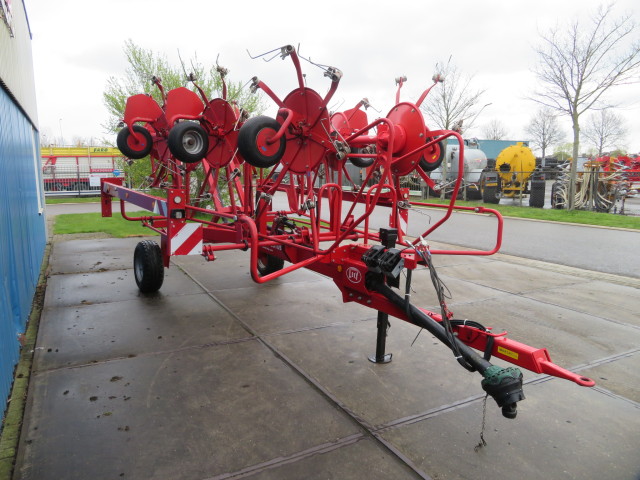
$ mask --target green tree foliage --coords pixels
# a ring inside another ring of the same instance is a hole
[[[216,65],[206,66],[200,62],[196,56],[181,65],[172,65],[164,55],[138,46],[131,40],[126,40],[124,48],[124,53],[129,64],[124,77],[109,77],[103,96],[103,101],[109,112],[109,117],[105,126],[108,131],[115,133],[119,130],[118,126],[123,117],[126,101],[129,96],[141,93],[151,94],[158,103],[162,104],[160,92],[152,82],[154,76],[159,77],[166,91],[183,86],[196,90],[187,80],[186,76],[191,73],[196,77],[197,82],[210,99],[222,96],[222,83]],[[248,89],[243,88],[242,82],[232,82],[227,79],[228,99],[237,102],[242,108],[251,113],[260,113],[265,109],[260,96],[250,93]]]
[[[124,77],[110,77],[103,93],[103,101],[109,113],[109,117],[104,125],[105,129],[114,134],[113,139],[110,143],[115,144],[115,134],[120,130],[127,98],[133,95],[144,93],[150,94],[161,106],[163,102],[160,91],[152,82],[153,77],[159,77],[166,92],[179,87],[186,87],[196,91],[192,83],[187,81],[187,75],[193,74],[198,84],[205,92],[209,100],[222,96],[222,81],[216,64],[205,65],[198,60],[197,55],[179,65],[172,65],[163,54],[140,47],[131,40],[126,40],[124,47],[124,51],[128,64]],[[265,109],[260,95],[250,93],[249,88],[243,88],[242,82],[232,82],[227,76],[227,99],[235,102],[247,112],[259,114]],[[150,173],[151,163],[144,159],[120,165],[133,189],[143,187]]]

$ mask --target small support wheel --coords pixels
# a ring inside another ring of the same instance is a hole
[[[428,162],[427,158],[423,155],[419,161],[419,165],[422,170],[426,172],[430,172],[440,167],[444,158],[446,151],[446,143],[443,141],[441,141],[436,144],[439,150],[437,156],[432,156]],[[432,139],[428,137],[427,142],[431,141]]]
[[[257,267],[261,277],[277,271],[281,270],[284,266],[284,259],[265,253],[259,251],[258,256],[258,263]]]
[[[135,135],[131,135],[128,126],[121,129],[117,136],[117,147],[125,156],[131,159],[140,159],[149,155],[153,145],[153,140],[150,132],[145,128],[139,125],[134,125],[133,128]]]
[[[195,163],[200,161],[206,156],[209,146],[209,140],[208,135],[204,128],[197,123],[189,121],[185,121],[176,124],[170,131],[168,137],[168,147],[174,157],[180,161],[187,163]]]
[[[375,158],[375,153],[372,153],[372,157],[350,157],[351,163],[358,168],[367,168],[374,164]],[[354,148],[351,152],[359,154],[365,153],[369,153],[368,148]]]
[[[163,284],[164,276],[164,268],[161,250],[158,244],[150,240],[145,240],[138,243],[135,249],[134,256],[134,274],[136,283],[139,289],[143,293],[153,293],[159,290]]]
[[[238,149],[243,158],[251,165],[257,168],[268,168],[277,164],[283,156],[286,146],[286,140],[284,135],[278,140],[273,143],[266,142],[275,135],[280,130],[281,124],[276,120],[266,116],[258,116],[249,119],[241,127],[238,134]]]

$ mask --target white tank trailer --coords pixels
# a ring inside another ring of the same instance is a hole
[[[487,168],[487,158],[484,152],[478,148],[478,144],[473,140],[464,139],[464,149],[462,187],[466,187],[466,194],[468,199],[481,199],[480,183],[483,171]],[[442,191],[443,188],[447,192],[452,190],[456,179],[458,175],[459,159],[459,146],[456,144],[447,144],[445,156],[441,166],[430,173],[430,177]]]

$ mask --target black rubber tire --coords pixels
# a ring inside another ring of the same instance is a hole
[[[484,173],[481,175],[480,184],[481,196],[484,203],[495,204],[499,204],[500,200],[499,194],[499,190],[498,186],[485,186],[486,179]],[[500,180],[498,176],[498,185],[500,185]]]
[[[482,194],[479,185],[477,187],[469,186],[467,188],[467,200],[481,200],[482,198]]]
[[[135,249],[134,256],[134,275],[137,286],[142,293],[152,293],[156,292],[161,288],[164,278],[164,268],[161,250],[158,244],[150,240],[145,240],[138,243]]]
[[[375,158],[371,157],[372,158],[356,157],[354,158],[350,158],[351,163],[355,166],[359,168],[367,168],[374,164]]]
[[[482,198],[484,203],[497,204],[499,204],[499,199],[497,195],[497,190],[495,186],[490,186],[492,187],[487,187],[483,188],[482,194]]]
[[[284,266],[284,259],[265,253],[258,252],[258,271],[262,277],[263,276],[281,270]]]
[[[446,151],[446,144],[442,141],[438,143],[440,152],[438,157],[434,163],[428,163],[422,156],[418,164],[423,171],[428,172],[432,171],[436,169],[441,165],[445,155]],[[431,141],[433,139],[428,139],[427,142]]]
[[[552,209],[564,209],[564,204],[561,195],[559,191],[561,187],[559,186],[558,182],[553,182],[551,190],[551,205]]]
[[[124,156],[131,159],[140,159],[149,155],[153,145],[153,140],[149,131],[145,128],[139,125],[133,125],[133,131],[144,136],[144,140],[140,145],[134,146],[130,145],[129,142],[131,135],[127,126],[121,129],[117,136],[117,147]]]
[[[530,185],[529,206],[536,208],[543,208],[545,201],[545,181],[531,181]]]
[[[207,133],[203,127],[199,124],[191,121],[183,121],[173,126],[170,131],[168,137],[168,147],[173,156],[178,160],[187,163],[195,163],[200,161],[205,157],[208,152],[209,144],[209,138]]]
[[[238,151],[249,164],[257,168],[269,168],[277,164],[283,156],[286,146],[286,140],[284,134],[279,140],[279,144],[277,149],[272,155],[267,155],[261,152],[257,142],[259,134],[264,130],[270,130],[274,136],[277,133],[281,126],[277,120],[266,116],[258,116],[249,119],[241,127],[238,134]]]

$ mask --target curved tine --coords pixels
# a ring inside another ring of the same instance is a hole
[[[251,59],[255,59],[263,57],[270,54],[274,52],[279,52],[271,58],[267,60],[263,59],[266,62],[273,60],[278,55],[281,50],[281,46],[277,48],[258,55],[254,56],[250,53],[248,49],[246,49],[246,50],[248,54]]]

